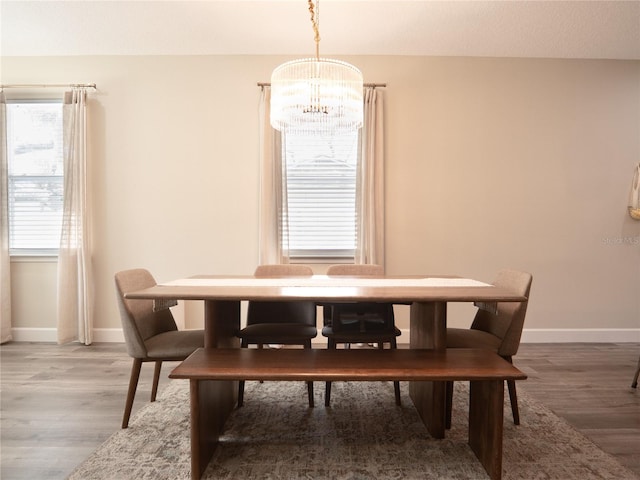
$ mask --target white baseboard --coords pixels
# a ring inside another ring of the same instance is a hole
[[[640,343],[640,328],[635,329],[524,329],[521,340],[522,343]],[[398,343],[409,343],[409,329],[402,329],[402,335],[398,338]]]
[[[640,328],[635,329],[524,329],[521,341],[523,343],[640,343]],[[398,339],[398,343],[409,343],[409,329],[402,329],[402,334]],[[319,341],[323,342],[326,340],[322,339]]]
[[[114,343],[124,343],[124,335],[122,329],[94,329],[93,334],[93,339],[95,342]]]
[[[521,343],[636,343],[640,342],[640,328],[630,329],[602,329],[594,328],[592,329],[527,329],[523,330]]]
[[[16,342],[30,342],[53,343],[57,343],[57,330],[54,328],[12,328],[12,339]],[[97,343],[124,343],[124,337],[122,329],[113,328],[111,329],[94,329],[93,334],[93,341]]]
[[[522,343],[640,343],[640,328],[635,329],[524,329],[522,337]],[[57,342],[56,328],[12,328],[13,341],[20,342]],[[97,343],[124,343],[124,338],[122,330],[117,328],[102,328],[93,330],[93,341]],[[404,329],[397,342],[409,344],[409,329]],[[320,335],[313,340],[313,344],[326,344],[326,339]]]
[[[57,343],[57,334],[55,328],[27,328],[15,327],[11,329],[12,336],[12,340],[16,342],[39,342],[48,343],[50,342]]]

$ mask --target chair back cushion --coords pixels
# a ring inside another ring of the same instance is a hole
[[[338,303],[323,307],[325,312],[330,312],[330,322],[325,325],[331,325],[334,333],[355,332],[360,333],[371,332],[395,332],[395,322],[393,304],[387,303],[361,302],[357,303]],[[327,320],[327,313],[322,316]]]
[[[472,329],[481,330],[492,334],[502,340],[498,352],[502,357],[510,357],[515,355],[518,351],[528,304],[528,300],[521,302],[497,302],[496,313],[482,309],[478,310],[471,326]],[[532,275],[525,272],[505,269],[499,272],[493,285],[504,288],[516,294],[529,297],[532,280]]]
[[[327,275],[359,276],[380,276],[384,275],[384,269],[382,265],[372,264],[338,264],[332,265],[327,269]]]
[[[316,326],[316,306],[314,302],[306,301],[252,301],[248,302],[247,319],[247,325],[251,325],[267,323],[286,323]],[[256,268],[253,276],[260,277],[299,276],[313,276],[313,271],[310,266],[297,264],[274,264],[270,265],[261,265]]]
[[[251,325],[268,323],[289,324],[296,324],[312,326],[316,327],[316,306],[315,302],[307,301],[250,301],[248,304],[246,325]]]
[[[257,267],[254,273],[254,277],[267,277],[290,276],[313,276],[313,271],[310,266],[297,264],[271,264],[269,265],[261,265]]]
[[[115,282],[120,313],[127,350],[129,355],[135,358],[147,358],[147,350],[144,344],[146,340],[161,333],[177,330],[177,326],[170,310],[166,309],[154,312],[153,299],[127,299],[123,296],[127,293],[155,286],[156,282],[152,275],[145,269],[132,269],[116,273]]]
[[[325,325],[331,325],[336,333],[341,332],[354,331],[362,333],[369,331],[395,331],[395,323],[393,305],[385,303],[360,302],[356,303],[326,304],[323,308],[323,319]],[[327,275],[332,276],[384,276],[384,269],[382,265],[372,264],[338,264],[330,266],[327,270]]]

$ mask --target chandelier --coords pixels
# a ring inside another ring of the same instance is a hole
[[[315,58],[300,59],[284,63],[273,71],[271,79],[271,98],[270,121],[274,128],[286,134],[291,133],[302,135],[340,135],[355,131],[363,125],[363,76],[359,69],[346,62],[331,59],[319,58],[319,0],[308,0],[309,10],[315,38],[316,50]]]

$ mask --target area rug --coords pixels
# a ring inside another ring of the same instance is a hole
[[[467,444],[468,384],[461,382],[455,383],[453,424],[444,440],[435,440],[429,436],[409,398],[407,383],[402,384],[402,407],[395,406],[392,382],[354,382],[333,384],[331,408],[324,408],[324,384],[316,383],[316,408],[308,408],[306,383],[302,382],[247,382],[245,389],[245,405],[231,414],[221,441],[204,475],[203,479],[335,479],[344,480],[377,479],[485,479],[489,477]],[[188,382],[173,379],[156,402],[141,409],[132,420],[128,429],[117,431],[69,476],[69,480],[178,480],[190,478],[189,409]],[[505,406],[503,457],[503,479],[555,479],[559,480],[614,479],[634,479],[639,478],[546,408],[520,392],[521,426],[513,425],[508,400]]]

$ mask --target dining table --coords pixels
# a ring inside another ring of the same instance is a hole
[[[522,302],[527,298],[510,291],[475,279],[452,275],[388,275],[372,277],[314,275],[303,277],[256,277],[248,275],[196,275],[160,283],[150,288],[127,293],[127,299],[153,299],[156,309],[168,308],[179,300],[204,301],[204,349],[229,348],[240,348],[238,334],[241,324],[241,303],[247,301],[313,301],[318,304],[348,302],[379,302],[410,305],[410,324],[409,349],[430,349],[440,353],[446,350],[447,308],[449,303],[473,303],[480,308],[493,310],[498,302]],[[446,397],[445,382],[413,381],[409,387],[410,397],[430,435],[440,439],[445,437]],[[216,438],[223,430],[225,421],[234,408],[237,398],[237,381],[212,381],[200,390],[200,403],[208,405],[210,413],[205,420],[207,435]]]

